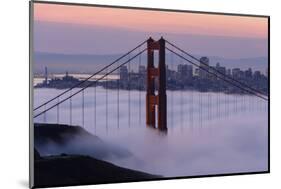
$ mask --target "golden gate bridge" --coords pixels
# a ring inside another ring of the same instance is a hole
[[[146,93],[145,100],[146,124],[148,127],[157,129],[160,131],[167,132],[168,128],[167,123],[167,111],[170,107],[169,113],[173,114],[173,92],[170,93],[171,97],[171,105],[167,104],[166,73],[166,51],[177,57],[187,64],[193,65],[203,72],[214,76],[219,80],[227,84],[237,88],[243,92],[261,100],[261,102],[266,103],[268,102],[268,95],[216,69],[201,61],[197,58],[171,42],[162,37],[158,40],[155,40],[150,37],[150,38],[137,45],[137,46],[115,60],[101,69],[97,71],[90,76],[43,103],[33,109],[33,119],[44,116],[44,122],[47,123],[46,114],[52,110],[56,112],[56,120],[57,124],[63,123],[60,119],[60,107],[63,104],[68,104],[69,108],[69,120],[66,124],[73,125],[73,98],[79,94],[81,94],[81,126],[85,126],[85,90],[91,87],[94,87],[93,112],[94,118],[94,125],[97,126],[97,103],[100,99],[97,99],[96,90],[98,82],[103,80],[107,80],[108,76],[116,72],[120,73],[120,67],[127,65],[130,71],[132,61],[138,59],[138,63],[140,68],[142,54],[146,52],[147,56],[146,75]],[[116,110],[117,126],[119,129],[120,103],[119,80],[117,80],[116,105]],[[109,106],[108,97],[108,88],[106,85],[105,90],[105,114],[106,118],[105,123],[107,131],[108,129],[109,108],[114,108]],[[208,104],[203,104],[201,94],[198,101],[199,107],[199,115],[202,115],[202,107],[207,105],[208,111],[207,118],[210,119],[209,105],[213,103],[209,94],[207,94]],[[129,72],[128,87],[128,124],[130,127],[131,119],[131,113],[132,109],[131,104],[130,74]],[[139,89],[139,104],[139,119],[141,120],[142,116],[141,111],[142,104],[141,95],[141,86]],[[216,96],[216,102],[220,103],[220,95],[219,92]],[[190,93],[190,103],[194,103],[193,98],[193,93]],[[183,94],[180,92],[180,101],[183,105]],[[183,106],[181,106],[181,120],[184,117],[183,112]],[[158,65],[156,65],[155,61],[157,53],[154,52],[158,52]],[[219,117],[220,109],[219,111],[220,106],[217,104],[217,112]],[[237,111],[237,102],[235,102],[235,107],[234,111]],[[192,114],[192,110],[190,108],[188,113],[188,114]],[[190,121],[193,122],[192,116],[190,116]],[[173,61],[171,58],[171,65],[173,65]],[[228,108],[226,114],[230,113]],[[198,121],[202,120],[202,116]],[[172,119],[170,123],[174,123]],[[243,102],[246,99],[242,98]],[[100,75],[100,77],[95,78]]]

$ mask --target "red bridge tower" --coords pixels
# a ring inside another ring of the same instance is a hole
[[[167,107],[166,84],[166,75],[165,52],[165,41],[162,36],[161,39],[157,41],[154,40],[150,37],[147,42],[147,83],[146,106],[146,124],[151,127],[156,128],[156,105],[157,107],[157,113],[158,117],[157,124],[157,128],[161,131],[167,131]],[[154,51],[159,50],[159,61],[158,68],[154,68]],[[157,80],[158,84],[158,95],[155,94],[155,86]]]

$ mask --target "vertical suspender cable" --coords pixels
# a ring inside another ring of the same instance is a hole
[[[105,77],[105,83],[106,81],[105,85],[106,91],[106,133],[108,133],[108,76]],[[106,69],[106,76],[108,73],[108,69]]]
[[[181,82],[180,95],[180,121],[181,131],[183,128],[183,97],[184,81],[184,76],[181,72],[180,74],[181,74],[181,79],[180,84]],[[182,64],[182,60],[181,57],[179,63]],[[180,71],[182,72],[183,70]]]
[[[46,123],[46,116],[47,112],[45,112],[44,115],[44,123]],[[46,105],[44,105],[44,111],[46,111]]]
[[[229,115],[229,99],[228,86],[226,89],[227,94],[226,92],[225,96],[226,94],[226,103],[225,101],[226,105],[226,117],[230,116]]]
[[[248,100],[249,108],[249,112],[251,112],[251,103],[252,105],[251,100],[252,99],[250,94],[248,94]]]
[[[69,107],[70,105],[69,109],[70,109],[69,115],[70,113],[69,117],[70,116],[69,124],[71,127],[72,123],[72,97],[70,97],[70,98],[69,101],[70,99],[69,103],[70,101]],[[70,96],[72,95],[72,90],[70,90]]]
[[[59,104],[57,106],[57,124],[59,124]],[[58,103],[59,103],[59,96],[57,99]]]
[[[168,100],[170,107],[168,107],[169,119],[168,119],[170,127],[172,125],[171,118],[171,105],[172,107],[171,101],[171,97],[169,94],[168,97],[169,100]],[[169,54],[170,56],[169,66],[168,66],[171,70],[172,61],[173,61],[172,57],[172,53]],[[172,72],[168,70],[168,74],[167,72],[168,78],[170,81],[171,79],[171,74]],[[167,87],[170,91],[171,93],[171,89],[169,89],[169,85],[167,85]]]
[[[219,107],[218,105],[219,111],[219,118],[221,118],[221,112],[222,114],[221,109],[222,111],[221,102],[222,98],[221,94],[222,90],[221,86],[223,82],[224,81],[220,80],[220,84],[219,87],[220,85],[219,90],[218,96],[219,98]]]
[[[234,112],[237,113],[237,98],[238,94],[234,94]]]
[[[174,106],[173,99],[174,95],[173,90],[175,89],[171,89],[171,129],[173,129],[174,117]],[[172,61],[171,66],[171,80],[175,79],[174,78],[174,68],[173,63],[174,65],[174,60],[173,53],[171,53],[171,57]]]
[[[82,127],[84,127],[84,90],[82,90]]]
[[[211,118],[210,112],[211,104],[210,105],[211,101],[211,95],[209,89],[208,92],[208,104],[207,102],[208,110],[208,120],[212,119]]]
[[[139,65],[138,63],[139,69],[139,76],[138,81],[139,79],[139,126],[141,123],[141,87],[142,81],[141,83],[143,76],[140,69],[141,65],[141,53],[139,56],[139,63],[138,61]],[[139,51],[140,53],[140,49],[139,47]]]
[[[190,108],[189,107],[190,113],[190,117],[191,127],[193,130],[193,106],[194,106],[193,102],[194,88],[191,90],[191,101],[190,99],[191,103]]]
[[[120,117],[119,110],[119,94],[120,80],[120,68],[118,68],[119,78],[117,81],[117,127],[119,130],[119,115]]]
[[[130,121],[131,123],[130,116],[130,110],[131,112],[130,107],[130,78],[131,80],[130,73],[130,53],[129,55],[128,70],[128,125],[130,128]]]
[[[199,124],[201,128],[202,126],[202,95],[200,90],[199,92],[199,96],[198,94],[199,98]]]
[[[216,94],[216,118],[218,118],[218,105],[219,101],[218,103],[219,99],[219,95],[218,97],[219,89],[219,79],[220,78],[216,77],[216,82],[217,86],[216,84],[217,89]]]
[[[97,130],[97,122],[96,118],[97,108],[97,103],[96,98],[97,100],[96,96],[97,90],[96,92],[97,88],[97,82],[95,82],[95,84],[94,88],[95,86],[94,91],[94,129],[96,134]]]

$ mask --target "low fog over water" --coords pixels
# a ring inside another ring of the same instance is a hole
[[[120,166],[166,176],[184,176],[227,173],[262,171],[267,170],[268,152],[268,124],[267,101],[248,95],[228,95],[221,93],[202,93],[193,91],[167,91],[167,113],[168,131],[166,135],[152,129],[147,128],[145,124],[145,92],[119,90],[119,106],[117,90],[106,90],[102,88],[90,88],[85,90],[84,125],[82,118],[82,97],[81,93],[72,98],[72,121],[70,117],[70,101],[68,100],[59,106],[59,123],[83,126],[86,130],[99,137],[104,141],[129,151],[134,156],[111,157],[106,160]],[[34,89],[34,108],[62,92],[62,90],[52,89]],[[57,107],[36,119],[35,122],[57,123]]]

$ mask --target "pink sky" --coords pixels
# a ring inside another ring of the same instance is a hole
[[[267,38],[267,18],[253,17],[231,16],[204,14],[186,13],[138,10],[134,10],[110,8],[91,7],[83,6],[56,5],[50,4],[45,4],[35,3],[34,17],[36,21],[44,21],[75,24],[86,25],[94,25],[116,27],[130,29],[139,31],[162,32],[162,31],[171,33],[182,34],[197,34],[204,35],[223,36],[244,37]]]

